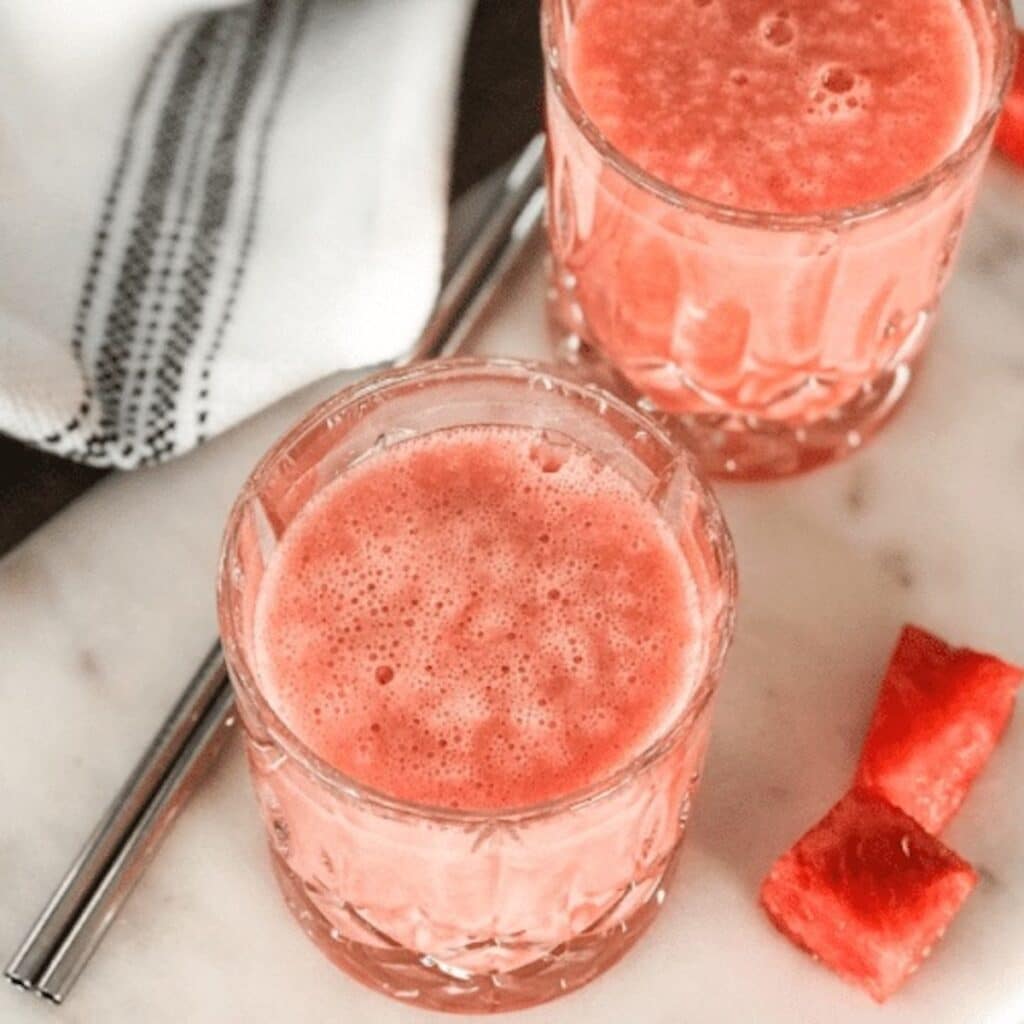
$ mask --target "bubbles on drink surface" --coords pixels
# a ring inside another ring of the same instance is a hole
[[[821,121],[848,121],[869,106],[872,90],[870,80],[865,76],[855,72],[846,65],[835,63],[821,65],[813,74],[810,81],[811,103],[807,111],[811,118]]]
[[[384,449],[347,471],[312,501],[289,528],[267,571],[257,610],[258,669],[274,694],[273,703],[290,727],[326,761],[371,786],[409,800],[456,807],[518,806],[570,792],[626,760],[654,736],[688,684],[695,611],[693,585],[677,545],[655,511],[625,479],[557,432],[508,427],[467,427],[437,432]]]
[[[567,55],[568,76],[582,107],[616,148],[654,177],[702,198],[751,210],[802,214],[853,205],[890,194],[930,170],[961,142],[972,113],[977,86],[971,29],[958,0],[647,0],[580,0]]]
[[[797,32],[789,12],[784,9],[762,18],[759,24],[760,34],[764,44],[770,48],[781,49],[791,46],[796,39]]]

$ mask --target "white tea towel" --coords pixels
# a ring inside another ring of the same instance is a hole
[[[331,372],[391,359],[409,346],[430,310],[441,270],[453,114],[470,0],[259,0],[227,7],[191,0],[105,0],[55,5],[34,0],[4,0],[0,14],[0,430],[62,455],[91,463],[127,468],[177,455],[303,384]]]

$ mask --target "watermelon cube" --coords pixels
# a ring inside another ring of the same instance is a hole
[[[917,820],[928,832],[939,833],[959,807],[971,783],[985,765],[1011,715],[1015,694],[1024,670],[990,655],[954,648],[919,627],[905,626],[889,665],[862,752],[856,783],[874,790]]]
[[[896,991],[929,953],[977,881],[974,870],[914,820],[876,794],[856,787],[775,863],[761,889],[761,903],[779,931],[847,979],[860,985],[879,1003]]]

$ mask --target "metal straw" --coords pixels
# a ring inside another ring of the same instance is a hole
[[[203,714],[228,677],[218,643],[208,654],[75,859],[44,909],[6,968],[6,975],[14,983],[28,989],[37,988],[103,876],[164,778],[171,769]],[[60,994],[53,996],[59,1002]]]
[[[73,985],[152,857],[165,833],[223,746],[233,721],[233,694],[226,681],[186,739],[183,746],[142,813],[131,826],[99,881],[90,894],[37,981],[36,990],[45,998],[60,1004]]]
[[[220,749],[234,719],[232,693],[219,643],[215,643],[13,956],[4,973],[13,984],[61,1004],[94,951],[173,820]],[[471,241],[454,262],[427,325],[411,349],[394,364],[453,354],[461,347],[539,226],[543,207],[543,136],[538,135],[527,145],[506,176],[500,194],[481,221]]]

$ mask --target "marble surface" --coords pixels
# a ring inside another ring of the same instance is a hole
[[[756,906],[756,887],[774,857],[827,808],[846,784],[891,645],[905,619],[957,640],[1024,661],[1024,175],[996,163],[989,170],[932,351],[906,407],[879,439],[844,463],[789,482],[719,488],[738,547],[742,594],[736,639],[720,695],[708,768],[675,890],[650,934],[616,969],[566,1000],[505,1019],[538,1022],[761,1022],[1022,1024],[1024,1002],[1024,713],[1017,718],[947,836],[951,845],[980,868],[982,883],[925,969],[883,1009],[778,938]],[[0,954],[12,949],[212,638],[214,558],[228,505],[254,459],[283,428],[337,381],[308,390],[176,463],[106,480],[0,562],[0,746],[2,762],[0,845]],[[0,1020],[14,1024],[120,1022],[428,1021],[441,1019],[375,996],[332,968],[291,922],[272,882],[237,740],[179,821],[67,1003],[57,1010],[12,989],[0,989]],[[529,355],[540,348],[542,281],[536,252],[480,333],[481,350]]]

